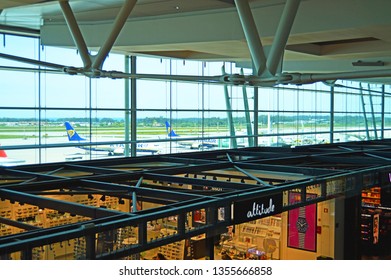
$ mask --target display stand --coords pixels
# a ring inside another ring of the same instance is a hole
[[[363,190],[361,194],[362,198],[362,205],[365,206],[369,206],[376,207],[381,205],[381,188],[376,186],[371,188]]]
[[[185,247],[185,240],[183,240],[172,243],[159,247],[159,253],[163,254],[168,260],[182,260],[184,259]],[[164,228],[160,230],[160,235],[163,236],[171,235],[176,234],[176,230],[169,229],[165,228]]]
[[[271,216],[261,219],[260,219],[242,224],[239,227],[239,232],[240,234],[238,240],[240,244],[246,243],[248,249],[255,249],[259,251],[267,252],[267,258],[274,259],[280,259],[279,253],[281,230],[281,217],[275,216]],[[271,251],[270,244],[274,244],[273,253]],[[264,241],[269,239],[269,242]]]

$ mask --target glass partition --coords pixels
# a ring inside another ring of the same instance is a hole
[[[78,75],[69,75],[48,71],[34,72],[35,66],[0,58],[0,84],[2,97],[0,103],[0,143],[5,149],[9,157],[22,157],[25,163],[37,163],[100,158],[104,156],[123,156],[132,154],[123,152],[126,148],[136,144],[137,155],[168,153],[253,146],[255,142],[260,146],[291,146],[387,138],[391,137],[391,88],[387,85],[371,84],[352,81],[338,81],[332,86],[321,83],[300,86],[290,85],[257,88],[206,83],[147,80],[128,81],[123,79],[93,79]],[[150,74],[208,76],[229,73],[239,74],[242,70],[229,62],[212,62],[138,56],[135,60],[137,73]],[[3,38],[4,43],[0,48],[5,53],[70,66],[83,66],[77,50],[41,46],[38,38],[16,36],[5,34]],[[102,70],[124,71],[126,59],[122,54],[109,54]],[[81,138],[77,141],[70,141],[69,136],[76,134]],[[65,122],[69,122],[73,128],[66,130]],[[251,69],[243,69],[244,73],[251,74]],[[96,150],[100,151],[100,157],[95,155]]]

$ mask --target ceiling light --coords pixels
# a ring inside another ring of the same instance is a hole
[[[353,66],[383,66],[386,64],[382,61],[370,62],[367,62],[359,60],[357,61],[352,63]]]

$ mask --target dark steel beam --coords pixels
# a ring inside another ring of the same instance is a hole
[[[30,224],[17,221],[9,219],[2,217],[0,217],[0,224],[4,224],[12,226],[18,228],[22,229],[29,230],[41,229],[41,227],[38,227]]]
[[[19,192],[12,190],[4,189],[0,189],[0,197],[11,200],[12,201],[16,201],[32,205],[35,205],[41,208],[54,209],[60,212],[65,212],[86,217],[93,218],[97,218],[118,215],[119,212],[107,209],[94,207],[71,202],[57,200],[55,199],[24,193]]]

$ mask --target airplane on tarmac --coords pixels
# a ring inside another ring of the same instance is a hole
[[[19,159],[9,158],[7,154],[4,150],[0,149],[0,166],[12,166],[20,164],[25,162],[25,160],[21,159]]]
[[[208,149],[213,148],[217,148],[219,144],[219,143],[217,139],[204,139],[202,140],[188,140],[178,141],[178,145],[186,148],[195,149],[207,148]],[[178,135],[172,128],[169,122],[167,120],[165,123],[167,133],[167,137],[180,139],[181,138],[190,138],[190,136],[188,137]]]
[[[94,152],[107,154],[108,156],[112,156],[116,155],[119,156],[124,155],[125,149],[125,145],[121,144],[108,144],[106,145],[84,146],[78,146],[76,147],[89,152]],[[160,150],[158,146],[152,143],[137,143],[137,153],[141,155],[141,154],[146,155],[152,155],[159,154]],[[88,139],[81,137],[76,131],[69,121],[64,122],[69,142],[77,142],[79,143],[88,141]]]

